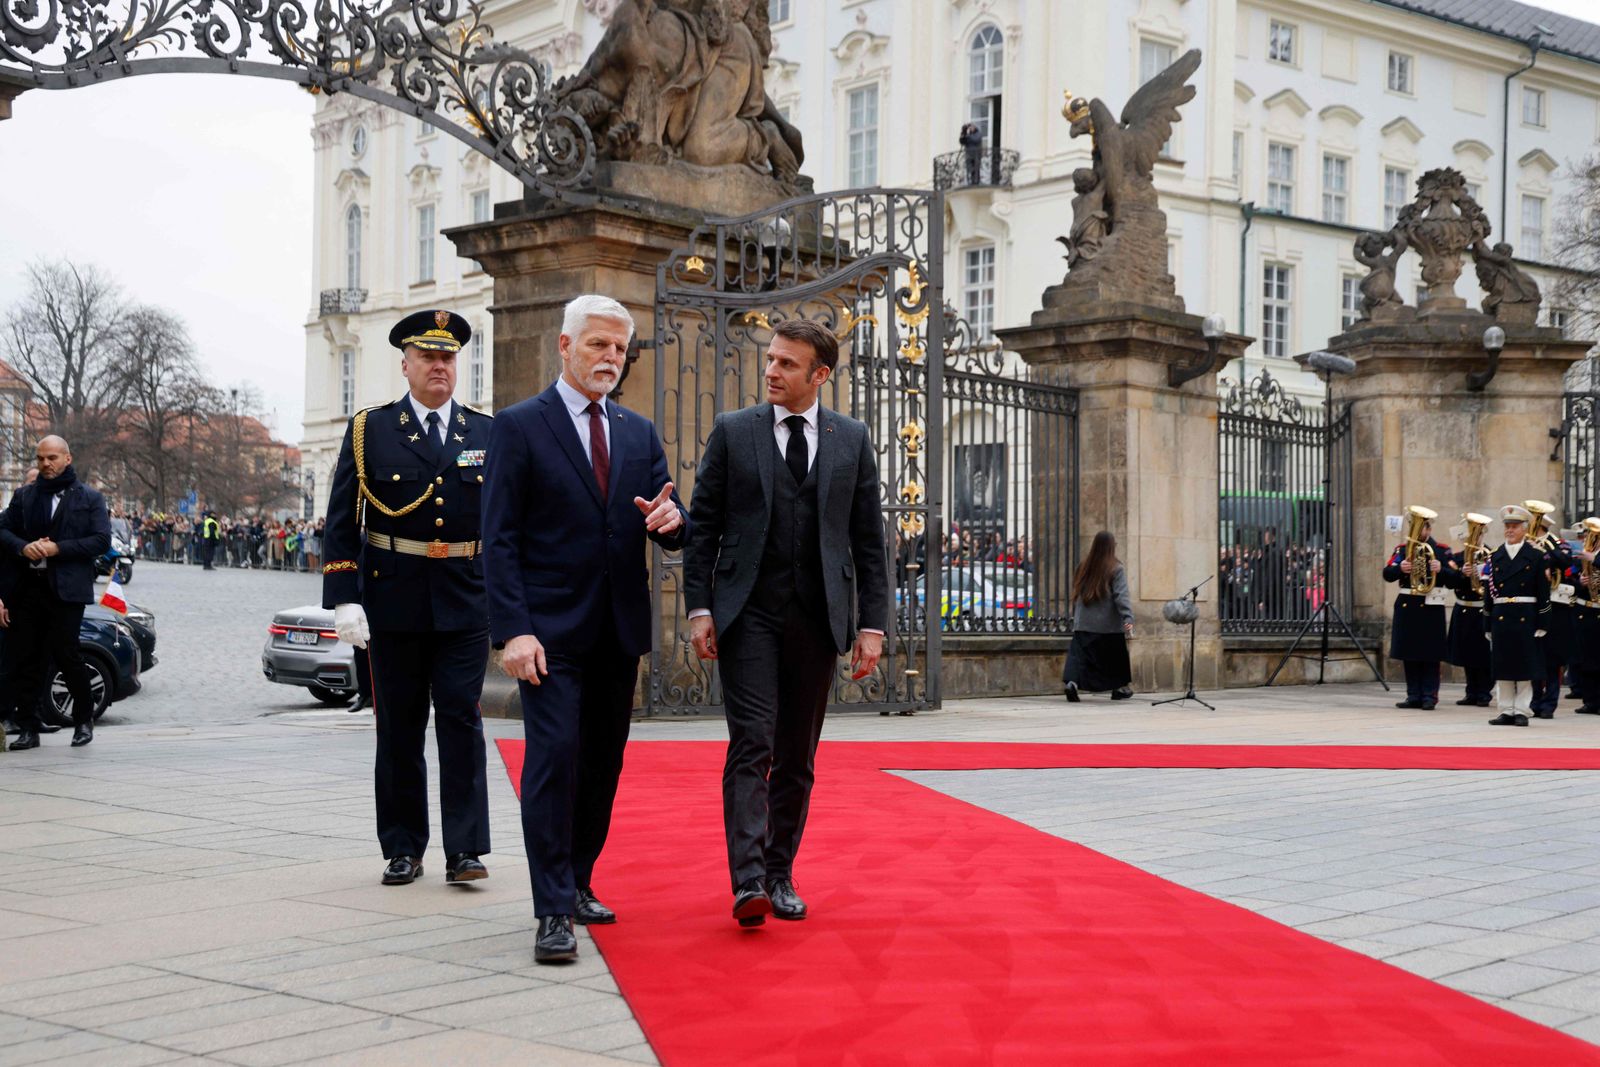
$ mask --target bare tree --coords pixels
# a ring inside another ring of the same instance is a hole
[[[222,514],[236,516],[247,513],[265,512],[298,502],[297,472],[288,467],[288,446],[273,439],[265,423],[264,404],[258,389],[247,383],[227,389],[208,389],[206,410],[194,426],[196,445],[192,453],[197,465],[193,482],[208,506]]]
[[[1592,154],[1567,166],[1574,183],[1560,201],[1560,210],[1554,222],[1553,260],[1563,270],[1552,286],[1545,306],[1568,310],[1568,335],[1575,338],[1600,338],[1600,154]]]
[[[160,308],[143,306],[129,309],[116,339],[125,393],[119,456],[124,474],[118,487],[124,495],[135,495],[168,505],[178,487],[192,481],[191,451],[183,429],[214,402],[185,326],[176,316]]]
[[[6,361],[31,384],[38,402],[45,407],[51,431],[64,436],[73,447],[76,463],[94,473],[114,438],[127,382],[118,371],[116,340],[123,326],[124,302],[119,285],[97,267],[60,260],[40,260],[27,266],[27,292],[5,314],[0,347]]]

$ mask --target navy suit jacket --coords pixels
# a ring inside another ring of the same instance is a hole
[[[62,602],[89,604],[94,603],[94,560],[110,548],[110,529],[108,513],[102,494],[79,481],[67,490],[57,508],[50,535],[60,551],[47,563],[47,577],[55,594]],[[0,514],[0,550],[9,558],[7,566],[15,568],[14,574],[19,574],[31,565],[21,554],[27,542],[23,535],[25,519],[37,488],[37,482],[17,489],[6,511]]]
[[[613,633],[624,654],[637,657],[651,649],[653,629],[645,540],[647,536],[669,550],[681,547],[688,533],[688,516],[674,490],[673,499],[684,512],[684,523],[669,536],[648,534],[634,498],[652,499],[669,479],[668,463],[652,422],[607,400],[610,423],[609,493],[604,501],[570,414],[554,384],[542,393],[497,413],[486,457],[482,523],[491,640],[498,647],[517,635],[533,634],[551,654],[583,654]]]

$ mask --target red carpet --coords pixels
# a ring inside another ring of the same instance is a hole
[[[1484,769],[1600,769],[1600,751],[1365,747],[1011,745],[971,743],[824,743],[798,880],[813,917],[745,931],[732,922],[720,817],[720,742],[638,742],[630,744],[611,835],[595,887],[622,916],[618,925],[591,929],[656,1053],[667,1066],[719,1064],[1282,1064],[1600,1064],[1599,1048],[1058,838],[883,772],[883,768],[922,769],[1125,767]],[[500,741],[513,784],[519,778],[523,743]]]

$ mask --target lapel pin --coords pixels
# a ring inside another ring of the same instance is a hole
[[[459,443],[464,441],[464,438],[459,434],[452,434],[453,440]]]
[[[456,414],[456,420],[460,425],[465,426],[466,422],[464,414],[458,411]]]
[[[404,426],[410,422],[410,417],[408,413],[404,411],[402,411],[399,416],[399,425]]]
[[[420,435],[414,433],[409,436],[408,440],[414,443],[420,441]]]

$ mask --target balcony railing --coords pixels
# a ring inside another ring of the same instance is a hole
[[[969,158],[964,149],[934,157],[933,185],[940,190],[973,187],[988,187],[1011,188],[1014,173],[1020,163],[1020,153],[1015,150],[987,147],[975,158]]]
[[[368,293],[365,289],[328,289],[320,292],[320,316],[359,314]]]

